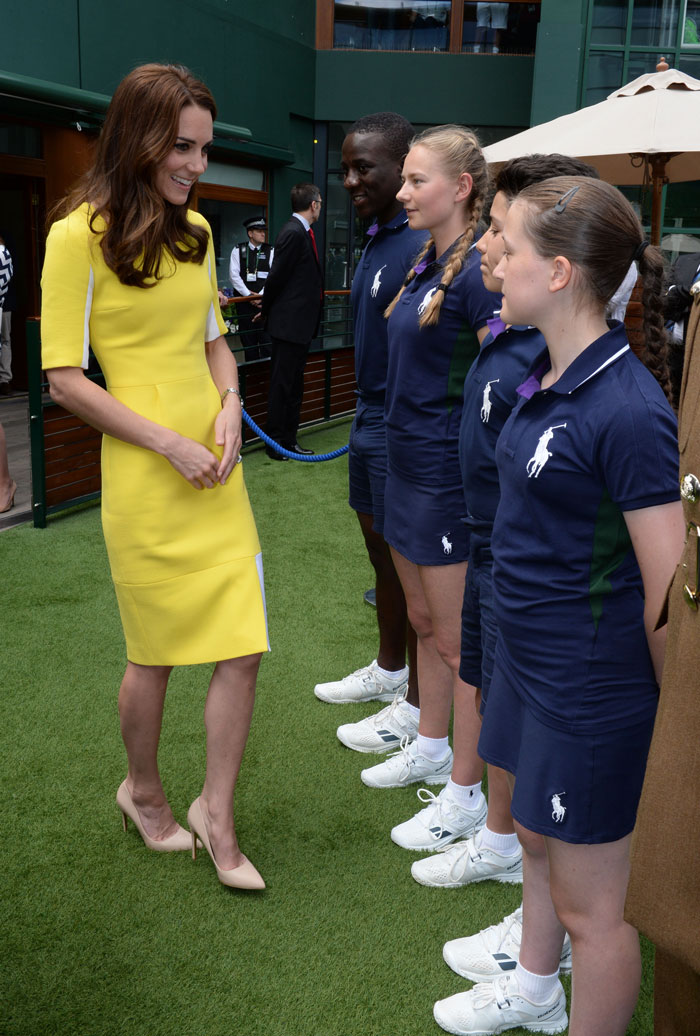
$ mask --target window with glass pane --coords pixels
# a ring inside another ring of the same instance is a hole
[[[664,225],[669,226],[700,229],[700,190],[698,190],[698,180],[690,182],[672,183],[667,186],[664,215]]]
[[[325,287],[329,290],[338,290],[350,287],[351,277],[348,260],[350,237],[350,221],[352,217],[349,212],[349,195],[343,186],[341,176],[329,177],[324,199],[324,215],[326,226],[326,244]]]
[[[628,11],[628,0],[595,0],[593,7],[590,41],[594,44],[611,45],[624,45]]]
[[[680,12],[680,0],[634,0],[630,41],[632,46],[645,46],[675,48],[677,40],[677,31]]]
[[[700,49],[700,0],[686,0],[681,42],[683,48],[695,48]]]
[[[449,47],[449,31],[451,4],[448,0],[435,0],[423,2],[412,2],[408,0],[335,0],[334,15],[334,48],[373,49],[387,51],[409,51],[413,50],[446,51]]]
[[[619,88],[622,84],[623,56],[622,52],[590,52],[587,67],[587,82],[585,104],[590,105],[606,99],[611,92]]]
[[[700,79],[700,54],[695,54],[684,52],[681,56],[678,65],[679,70],[695,78]]]
[[[38,128],[11,123],[0,123],[0,153],[25,157],[42,158],[42,134]]]
[[[540,3],[503,2],[489,3],[465,2],[462,35],[462,52],[497,54],[501,53],[525,55],[535,54],[536,32],[540,14]]]
[[[631,81],[639,76],[656,71],[656,66],[659,61],[659,54],[657,50],[652,52],[631,52],[628,60],[627,81]]]
[[[239,243],[248,241],[247,233],[242,221],[252,216],[265,215],[264,206],[237,202],[232,202],[200,197],[198,201],[198,209],[205,217],[211,226],[216,260],[217,282],[220,288],[231,296],[235,294],[229,276],[230,259],[233,248]]]

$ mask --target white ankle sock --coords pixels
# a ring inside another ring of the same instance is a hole
[[[527,999],[536,1004],[543,1004],[550,1000],[559,984],[559,972],[549,975],[536,975],[523,968],[519,962],[515,970],[515,974],[520,990]]]
[[[396,672],[383,669],[378,663],[377,663],[375,668],[380,675],[388,679],[397,680],[403,677],[407,673],[407,668],[405,667]]]
[[[458,785],[450,778],[447,783],[450,797],[460,806],[465,809],[473,810],[479,808],[484,798],[480,783],[469,786]]]
[[[501,834],[493,832],[489,829],[488,824],[481,830],[480,837],[480,844],[504,856],[511,856],[516,854],[520,847],[518,839],[516,834]]]
[[[405,706],[409,711],[409,713],[414,720],[418,721],[420,716],[420,709],[411,703],[406,700]]]
[[[447,756],[449,748],[449,742],[447,736],[443,738],[429,738],[419,733],[417,739],[417,752],[432,761],[437,762],[442,760]]]

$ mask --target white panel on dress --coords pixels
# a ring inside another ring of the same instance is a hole
[[[256,563],[262,597],[265,616],[267,644],[267,650],[270,651],[269,632],[267,617],[266,603],[263,568],[262,553],[260,552],[256,554]]]
[[[91,265],[85,304],[84,327],[83,354],[81,365],[82,369],[88,369],[89,359],[90,331],[89,326],[91,311],[94,289],[94,273]]]

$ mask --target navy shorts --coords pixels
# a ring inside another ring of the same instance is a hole
[[[386,484],[384,534],[386,542],[414,564],[426,566],[450,565],[467,561],[469,553],[469,527],[464,523],[465,505],[461,481],[455,484],[420,484],[407,480],[389,467]]]
[[[478,750],[484,761],[513,773],[516,779],[511,809],[513,817],[527,829],[566,842],[581,844],[599,844],[616,841],[630,833],[634,827],[654,723],[654,716],[627,728],[599,733],[573,733],[548,726],[536,717],[515,691],[497,654],[488,702],[484,715]]]
[[[349,480],[349,504],[356,512],[373,516],[373,530],[383,536],[384,520],[384,499],[387,470],[387,448],[383,406],[369,406],[359,401],[349,438],[348,468]]]
[[[483,714],[492,677],[497,637],[497,627],[493,599],[492,573],[493,563],[489,540],[472,531],[462,613],[461,653],[459,675],[463,681],[481,689],[481,710]]]

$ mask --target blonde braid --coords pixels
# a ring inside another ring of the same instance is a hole
[[[388,319],[406,288],[416,275],[416,268],[422,259],[434,244],[432,235],[427,241],[418,254],[401,287],[395,297],[386,308],[383,315],[385,319]]]
[[[463,173],[468,173],[472,181],[471,191],[465,203],[465,215],[469,216],[465,232],[455,245],[446,265],[439,288],[435,291],[419,320],[419,328],[437,324],[444,296],[450,285],[463,267],[467,252],[474,239],[489,185],[488,169],[477,136],[466,127],[455,125],[444,125],[425,130],[413,139],[411,146],[420,145],[436,153],[446,177],[458,180]],[[384,316],[388,318],[408,285],[416,275],[415,268],[434,244],[432,236],[419,254],[401,289],[385,311]]]
[[[428,305],[419,319],[419,328],[433,326],[438,323],[441,309],[447,290],[454,279],[462,269],[469,249],[474,239],[484,202],[478,202],[473,208],[467,228],[454,247],[447,263],[441,281],[441,290],[436,290]]]

